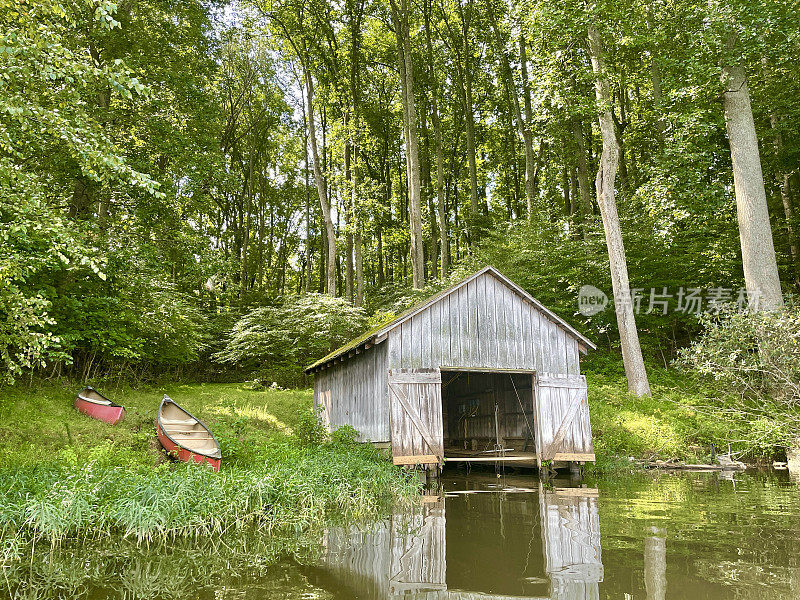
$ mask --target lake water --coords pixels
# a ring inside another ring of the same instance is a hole
[[[578,483],[567,479],[542,483],[532,476],[501,477],[474,473],[468,476],[449,475],[442,480],[440,493],[424,496],[417,506],[366,525],[333,527],[301,539],[279,540],[201,541],[148,549],[124,543],[95,542],[84,546],[36,550],[33,556],[4,569],[3,593],[14,598],[149,598],[346,599],[505,600],[523,598],[574,600],[611,599],[800,599],[800,487],[783,474],[738,474],[728,479],[717,473],[651,474]]]

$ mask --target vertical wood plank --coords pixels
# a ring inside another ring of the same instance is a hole
[[[490,362],[488,356],[489,352],[488,343],[488,323],[486,301],[486,294],[485,292],[487,275],[483,274],[480,278],[476,280],[476,291],[475,295],[477,307],[477,334],[478,356],[478,362],[480,366],[489,366]]]
[[[509,346],[509,368],[520,368],[524,363],[524,339],[520,332],[521,322],[521,318],[522,302],[518,295],[513,291],[509,289],[507,306],[510,314],[508,321],[507,334]]]
[[[550,369],[550,373],[557,373],[562,372],[559,368],[558,332],[560,328],[557,327],[553,322],[548,320],[548,328],[550,344],[550,358],[551,362]]]
[[[413,355],[412,332],[412,326],[411,319],[401,324],[400,328],[402,333],[401,357],[400,368],[409,368],[411,364]]]
[[[496,329],[498,353],[496,366],[503,368],[507,368],[508,364],[508,350],[506,330],[506,326],[505,301],[504,297],[507,290],[506,286],[497,281],[492,278],[493,284],[495,288],[494,298],[495,302],[495,317],[497,325]]]
[[[566,338],[567,346],[567,373],[574,375],[580,375],[579,360],[579,353],[577,341],[570,336]]]
[[[550,329],[551,325],[550,321],[540,314],[539,316],[540,332],[539,338],[542,350],[542,371],[548,374],[552,373],[552,353]]]
[[[522,312],[523,324],[524,345],[525,349],[525,368],[530,369],[536,369],[536,363],[534,349],[532,327],[532,309],[530,306],[526,306]]]
[[[454,293],[449,296],[450,326],[450,351],[451,357],[450,366],[463,366],[461,360],[461,349],[460,322],[458,306],[458,293]]]
[[[557,372],[562,373],[567,373],[566,344],[566,335],[564,330],[560,327],[556,327],[557,335]]]
[[[461,323],[460,334],[461,349],[462,353],[461,360],[461,364],[467,366],[472,366],[471,353],[473,340],[470,334],[470,319],[467,292],[467,286],[463,286],[458,290],[460,323]]]
[[[401,357],[401,330],[397,328],[389,332],[385,344],[388,348],[386,362],[386,369],[396,369],[400,367]]]
[[[441,308],[441,302],[436,302],[429,308],[430,316],[430,347],[431,365],[442,365],[441,336],[440,318]]]
[[[487,318],[490,322],[488,327],[489,353],[489,364],[494,365],[498,365],[498,339],[495,292],[495,279],[488,275],[485,279],[485,286],[487,309]]]

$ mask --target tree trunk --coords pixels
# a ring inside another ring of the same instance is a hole
[[[449,271],[449,242],[444,191],[444,176],[442,138],[441,124],[438,105],[438,83],[436,76],[430,22],[430,1],[425,2],[425,29],[428,61],[430,70],[431,85],[432,121],[434,132],[434,139],[436,151],[436,212],[439,234],[440,271],[442,278],[446,277]]]
[[[537,174],[538,168],[537,161],[534,156],[533,143],[533,137],[530,127],[532,120],[532,107],[529,89],[526,46],[524,36],[521,35],[519,40],[523,98],[525,110],[525,119],[523,124],[522,117],[518,116],[525,149],[525,184],[527,204],[527,217],[530,222],[533,218],[537,188]],[[520,110],[517,105],[517,113]]]
[[[360,156],[360,148],[358,142],[360,120],[360,110],[359,83],[361,28],[364,0],[358,0],[355,4],[356,14],[351,14],[350,18],[351,40],[351,62],[350,83],[353,108],[351,141],[352,147],[351,218],[355,227],[353,232],[355,289],[354,305],[358,307],[363,306],[364,294],[364,282],[361,227],[359,210]]]
[[[523,141],[525,156],[525,185],[527,214],[529,221],[533,216],[536,192],[536,184],[535,180],[536,168],[535,164],[536,160],[533,148],[533,135],[529,128],[532,116],[532,108],[528,91],[527,78],[527,59],[524,38],[520,36],[519,45],[523,90],[523,94],[526,98],[525,108],[526,114],[525,119],[523,119],[512,69],[509,58],[505,50],[505,46],[492,5],[492,0],[487,0],[487,11],[489,15],[498,53],[502,61],[502,69],[508,90],[509,102],[519,134]]]
[[[345,256],[345,296],[352,304],[354,301],[354,273],[353,250],[353,219],[355,195],[353,185],[353,181],[351,165],[351,160],[352,144],[350,140],[344,143],[344,162],[345,178],[349,186],[350,198],[345,200]],[[344,122],[345,130],[348,130],[348,118],[345,114]]]
[[[306,99],[304,94],[301,94],[302,100],[303,115],[304,135],[304,166],[305,188],[305,262],[306,276],[304,288],[305,293],[309,293],[311,288],[312,270],[311,239],[310,196],[309,188],[310,184],[308,144],[308,126],[306,108]]]
[[[781,199],[784,212],[792,262],[796,275],[800,275],[800,252],[794,228],[794,213],[792,200],[790,190],[790,175],[781,171],[779,163],[783,148],[783,139],[780,129],[778,119],[773,112],[770,116],[770,123],[774,134],[773,143],[775,153],[776,165],[775,176]]]
[[[585,240],[588,239],[589,228],[588,225],[589,218],[592,213],[592,202],[590,185],[589,180],[589,169],[586,152],[582,123],[579,117],[572,119],[572,129],[573,137],[577,147],[576,159],[577,167],[577,175],[580,198],[580,216],[582,233]]]
[[[247,281],[248,275],[248,257],[250,230],[250,215],[252,208],[253,186],[253,179],[254,175],[253,171],[254,149],[251,141],[251,147],[249,152],[248,167],[248,181],[242,218],[242,226],[241,266],[240,285],[243,292],[248,289]]]
[[[604,66],[601,36],[594,26],[589,26],[588,31],[590,56],[595,77],[595,90],[599,113],[599,122],[602,140],[602,153],[596,180],[596,191],[604,227],[609,259],[616,315],[620,337],[623,360],[629,391],[637,396],[650,395],[650,389],[640,345],[631,296],[626,258],[615,196],[615,181],[619,158],[619,150],[610,105],[611,99]]]
[[[313,99],[314,94],[312,77],[309,71],[305,69],[306,90],[308,109],[308,127],[311,146],[315,181],[318,193],[322,215],[326,233],[327,246],[326,293],[332,296],[336,296],[336,259],[337,255],[336,238],[327,191],[327,186],[320,163],[317,144],[314,116]]]
[[[414,81],[409,18],[410,13],[409,0],[400,0],[400,7],[395,0],[390,0],[396,29],[398,49],[398,58],[402,93],[408,188],[410,236],[410,255],[412,271],[412,286],[417,289],[424,286],[424,254],[421,213],[421,192],[419,150],[414,97]]]
[[[783,302],[771,230],[757,139],[745,71],[742,66],[730,64],[723,66],[724,112],[731,153],[745,284],[752,306],[758,310],[770,310],[782,306]]]
[[[470,206],[473,232],[472,241],[475,241],[477,234],[477,228],[476,224],[480,209],[477,178],[477,166],[474,127],[474,122],[471,67],[465,57],[464,82],[464,99],[466,134],[468,166],[470,186]],[[466,38],[464,42],[466,47],[467,43]]]

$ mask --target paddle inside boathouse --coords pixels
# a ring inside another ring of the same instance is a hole
[[[595,347],[593,343],[491,265],[422,302],[387,323],[354,340],[308,367],[305,373],[314,374],[314,402],[329,431],[348,424],[359,432],[361,441],[390,446],[394,464],[438,467],[444,461],[515,463],[519,466],[541,466],[544,461],[563,464],[594,461],[585,376],[580,374],[580,355]]]

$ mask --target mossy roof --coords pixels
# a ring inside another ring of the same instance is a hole
[[[494,276],[535,306],[539,310],[546,314],[552,321],[563,328],[571,335],[590,348],[596,349],[596,345],[576,330],[557,315],[548,309],[519,286],[503,275],[494,266],[487,266],[447,288],[415,304],[395,317],[377,326],[333,351],[304,369],[304,373],[309,373],[331,361],[354,350],[367,343],[372,342],[418,312],[440,300],[474,279],[486,273]]]

